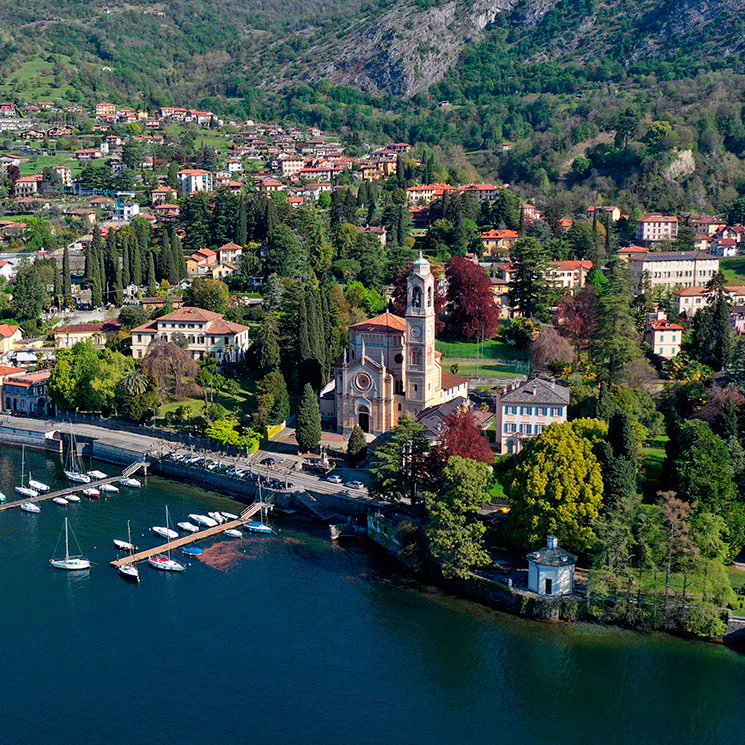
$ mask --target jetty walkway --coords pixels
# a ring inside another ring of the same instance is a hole
[[[262,509],[262,503],[256,502],[243,511],[238,519],[229,521],[174,540],[168,543],[140,551],[132,555],[128,555],[111,562],[111,566],[117,568],[123,564],[140,562],[165,552],[169,549],[179,548],[219,534],[226,530],[240,528]]]
[[[130,477],[148,464],[138,461],[125,468],[121,474],[94,481],[87,483],[77,483],[73,486],[58,490],[41,493],[35,497],[29,497],[8,502],[0,505],[0,512],[18,507],[27,502],[37,503],[52,499],[57,497],[75,493],[87,488],[96,488],[102,485],[117,482],[122,479]]]

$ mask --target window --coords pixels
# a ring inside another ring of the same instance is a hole
[[[211,343],[214,344],[216,343],[216,337],[212,336],[211,339]]]
[[[664,352],[663,348],[659,348],[659,352],[658,352],[661,356]]]
[[[422,292],[420,287],[414,287],[412,293],[412,308],[421,308],[422,302]]]

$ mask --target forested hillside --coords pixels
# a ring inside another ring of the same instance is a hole
[[[146,106],[189,103],[227,116],[265,118],[317,125],[346,134],[347,142],[405,140],[444,148],[447,163],[476,167],[483,178],[500,178],[528,194],[561,190],[581,199],[617,199],[626,210],[635,207],[718,209],[732,201],[745,179],[740,157],[745,149],[742,109],[745,0],[465,0],[457,3],[434,0],[309,0],[264,0],[260,2],[177,0],[165,3],[131,0],[125,4],[30,0],[22,6],[3,0],[0,4],[0,66],[5,79],[3,95],[26,101],[42,98],[90,103],[103,98]]]

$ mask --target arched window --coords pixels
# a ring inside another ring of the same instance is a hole
[[[412,308],[421,308],[422,302],[422,292],[420,287],[414,287],[412,293]]]
[[[431,309],[433,302],[433,291],[431,286],[429,286],[427,292],[427,307]]]
[[[422,361],[421,350],[419,349],[414,349],[411,353],[411,364],[415,366],[420,366]]]

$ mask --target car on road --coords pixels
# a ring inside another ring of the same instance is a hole
[[[365,487],[363,483],[359,481],[354,480],[352,481],[346,482],[345,486],[348,488],[353,489],[360,490],[365,488]]]
[[[260,461],[260,465],[272,466],[276,464],[276,460],[274,458],[270,457],[266,457]]]
[[[337,484],[341,484],[343,480],[342,477],[336,474],[332,474],[332,475],[327,476],[324,480],[330,483]]]

